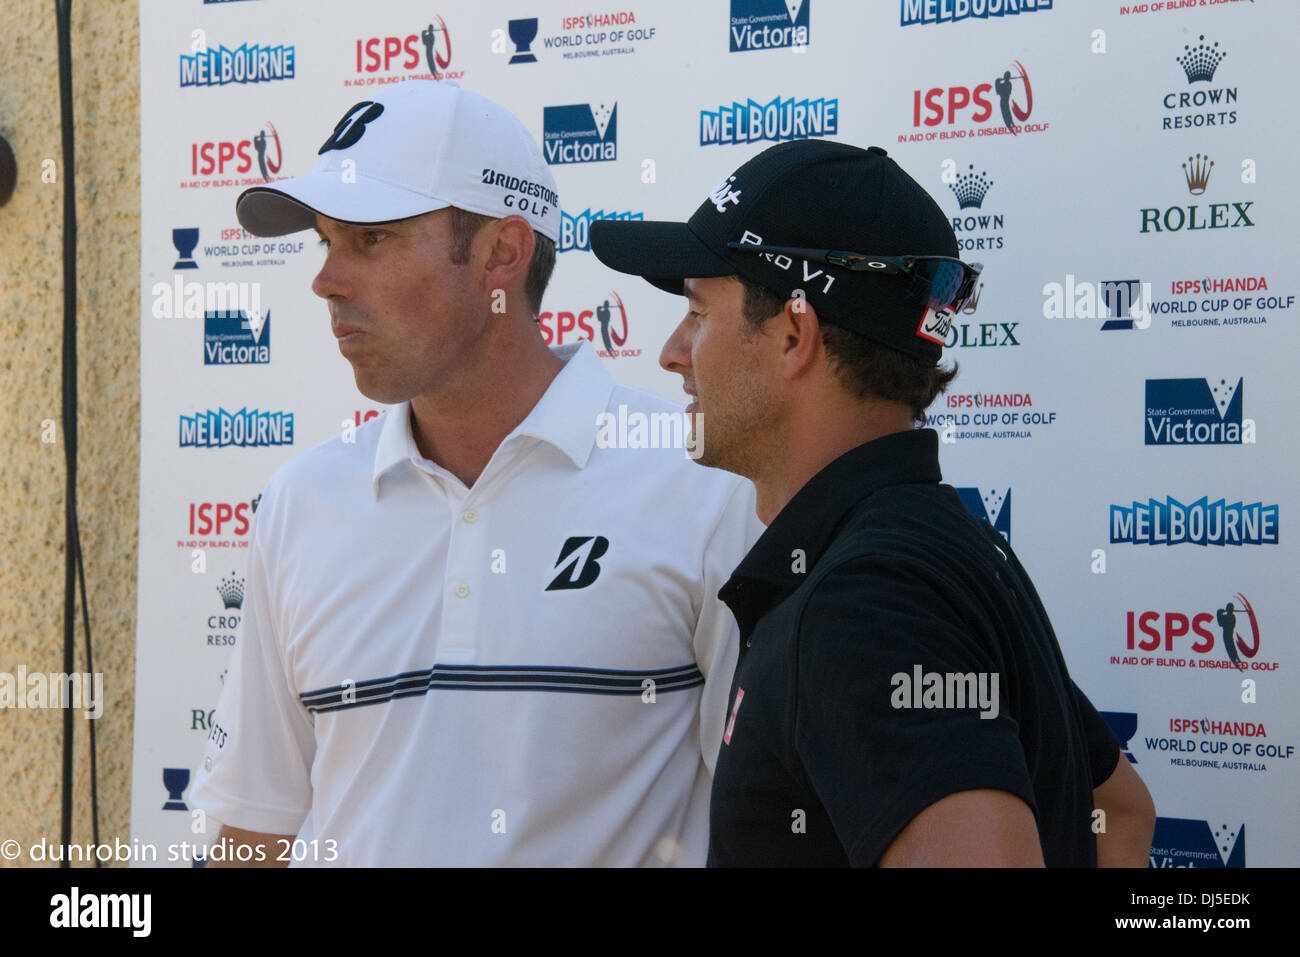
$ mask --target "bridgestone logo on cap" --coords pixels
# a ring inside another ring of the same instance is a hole
[[[485,185],[498,187],[510,191],[518,192],[528,196],[536,196],[552,206],[558,206],[558,196],[555,191],[544,185],[490,169],[485,167],[481,172],[481,182]]]

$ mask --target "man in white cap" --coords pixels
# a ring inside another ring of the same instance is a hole
[[[250,547],[242,634],[214,721],[192,802],[224,825],[209,862],[309,865],[699,865],[706,859],[709,788],[736,651],[736,628],[716,592],[759,532],[750,483],[690,463],[690,448],[610,448],[601,427],[625,410],[685,418],[674,404],[613,382],[589,343],[547,349],[535,319],[554,261],[559,211],[555,183],[536,143],[515,116],[487,99],[442,81],[414,80],[386,88],[348,110],[321,148],[313,173],[241,194],[236,209],[243,228],[263,236],[315,227],[327,252],[312,289],[328,303],[332,330],[363,394],[393,407],[346,442],[336,438],[290,460],[272,476],[262,496]]]

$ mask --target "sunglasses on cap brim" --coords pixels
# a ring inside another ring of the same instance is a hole
[[[983,266],[979,263],[967,264],[953,257],[937,256],[876,256],[840,250],[787,247],[759,244],[731,242],[727,245],[736,251],[788,256],[845,268],[851,271],[902,276],[907,282],[906,297],[918,304],[937,311],[959,312],[970,299]]]

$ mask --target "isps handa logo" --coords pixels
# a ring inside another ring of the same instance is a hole
[[[283,164],[283,155],[280,138],[275,125],[268,120],[256,132],[243,138],[215,139],[191,142],[191,161],[190,178],[180,181],[180,188],[202,188],[228,186],[251,186],[283,178],[279,174]],[[255,166],[260,177],[246,175],[253,171]]]
[[[542,144],[547,164],[558,165],[591,162],[617,161],[617,102],[593,105],[587,103],[548,107],[543,107],[543,131]]]
[[[973,84],[913,90],[913,129],[932,128],[929,132],[899,133],[898,142],[916,142],[986,136],[1040,132],[1049,129],[1046,122],[1028,122],[1033,109],[1033,93],[1027,69],[1017,60],[999,76]],[[971,127],[951,128],[968,123]]]
[[[1203,204],[1169,205],[1162,210],[1159,206],[1140,209],[1140,234],[1156,234],[1186,231],[1190,232],[1253,227],[1253,201],[1234,201]],[[1181,163],[1182,178],[1190,195],[1197,198],[1208,191],[1215,163],[1207,154],[1195,153]],[[1253,181],[1253,167],[1243,166],[1242,180]]]
[[[1238,100],[1237,87],[1215,87],[1213,83],[1218,68],[1227,55],[1217,41],[1207,43],[1205,35],[1199,35],[1194,43],[1184,44],[1181,54],[1174,58],[1186,79],[1186,89],[1165,92],[1161,100],[1162,109],[1161,130],[1176,130],[1234,125],[1237,121],[1236,104]]]
[[[458,80],[464,78],[464,71],[450,71],[452,59],[451,33],[442,17],[434,13],[428,23],[404,35],[360,37],[355,39],[354,76],[344,79],[344,87],[372,86],[396,82],[415,77],[431,77],[436,80],[449,79]]]
[[[627,347],[629,331],[626,307],[617,292],[611,290],[606,297],[592,307],[575,310],[542,311],[537,319],[546,345],[562,345],[584,339],[593,343],[601,358],[640,357],[642,349]]]

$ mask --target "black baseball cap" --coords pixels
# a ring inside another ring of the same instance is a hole
[[[753,157],[720,182],[686,223],[655,221],[595,221],[590,226],[590,246],[599,260],[614,270],[641,276],[668,293],[683,294],[683,279],[739,275],[786,297],[803,295],[822,319],[931,362],[939,361],[952,316],[969,296],[981,266],[961,264],[952,225],[931,196],[879,147],[862,148],[814,138],[778,144]]]

